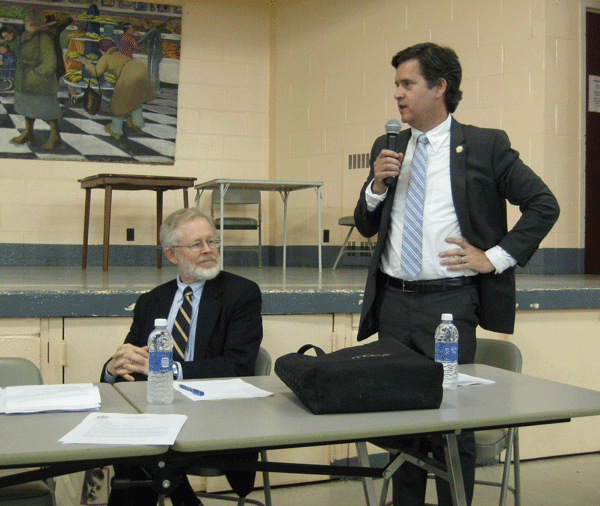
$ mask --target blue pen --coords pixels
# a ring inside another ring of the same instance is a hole
[[[180,388],[181,388],[194,394],[199,396],[203,396],[204,394],[204,392],[202,391],[183,384],[180,384]]]

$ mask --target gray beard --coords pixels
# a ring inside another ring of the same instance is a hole
[[[189,270],[182,271],[185,277],[196,281],[205,280],[210,280],[215,278],[221,271],[219,262],[216,263],[218,264],[211,268],[195,267]]]

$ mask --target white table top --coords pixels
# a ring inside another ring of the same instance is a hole
[[[133,383],[121,383],[116,386],[142,413],[183,413],[189,417],[172,449],[183,452],[286,447],[368,440],[380,437],[451,431],[458,429],[472,429],[518,425],[530,425],[600,414],[600,392],[589,390],[480,365],[469,365],[460,367],[462,373],[494,380],[495,384],[466,387],[460,387],[456,392],[445,391],[441,409],[351,414],[314,415],[307,410],[296,397],[276,376],[243,378],[247,381],[275,394],[264,398],[217,401],[192,401],[176,391],[173,404],[169,406],[150,406],[145,399],[145,386]]]
[[[159,446],[93,445],[70,444],[66,445],[58,440],[80,423],[90,412],[85,412],[70,412],[10,415],[0,415],[0,467],[32,466],[38,464],[123,457],[132,455],[141,456],[158,455],[166,452],[168,448]],[[112,413],[121,413],[134,414],[138,412],[109,384],[98,384],[101,395],[101,411]]]

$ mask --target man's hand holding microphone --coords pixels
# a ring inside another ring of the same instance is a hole
[[[373,165],[374,171],[374,179],[371,188],[372,192],[380,195],[386,192],[388,187],[393,187],[396,183],[397,176],[399,175],[403,154],[399,154],[395,152],[397,139],[401,128],[400,122],[394,119],[390,119],[386,123],[385,127],[386,131],[386,149],[382,150]]]

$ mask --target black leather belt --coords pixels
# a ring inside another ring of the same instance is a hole
[[[441,292],[458,288],[465,285],[475,284],[477,276],[465,276],[444,278],[429,280],[411,281],[407,281],[389,276],[379,270],[378,276],[381,283],[385,286],[390,286],[401,290],[405,292]]]

